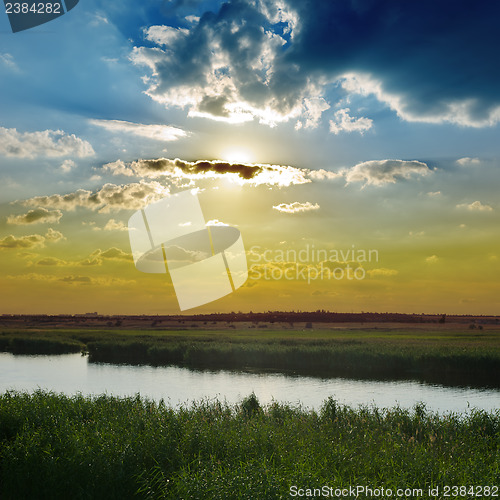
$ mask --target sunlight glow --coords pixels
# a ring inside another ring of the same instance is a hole
[[[222,155],[222,159],[229,162],[234,163],[242,163],[247,164],[253,162],[253,156],[251,152],[246,149],[240,148],[229,148],[223,151]]]

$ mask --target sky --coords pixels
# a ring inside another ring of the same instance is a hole
[[[192,313],[281,310],[453,314],[500,314],[499,236],[500,128],[499,3],[487,1],[297,0],[158,0],[107,2],[100,0],[81,0],[75,8],[51,22],[13,34],[6,13],[0,14],[0,313],[72,314],[96,311],[103,314],[178,314],[180,307],[170,274],[142,273],[134,265],[128,227],[130,216],[151,204],[188,190],[197,198],[208,226],[229,225],[239,230],[246,252],[249,279],[231,294],[185,312]],[[177,266],[190,266],[204,257],[180,248],[175,257]]]

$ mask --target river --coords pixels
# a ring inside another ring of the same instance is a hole
[[[318,410],[325,399],[331,396],[341,403],[356,407],[360,405],[375,405],[381,409],[398,405],[403,408],[412,408],[416,403],[423,402],[429,410],[440,413],[466,413],[471,407],[489,411],[500,408],[500,390],[440,386],[435,384],[426,384],[415,381],[373,381],[338,378],[322,378],[271,373],[256,373],[225,371],[195,371],[187,368],[120,365],[89,363],[87,358],[79,354],[59,355],[13,355],[9,353],[0,353],[0,393],[10,389],[32,391],[38,388],[69,394],[100,394],[105,393],[120,396],[139,395],[158,401],[163,398],[170,406],[188,405],[195,401],[218,398],[232,404],[239,402],[253,391],[263,405],[275,400]]]

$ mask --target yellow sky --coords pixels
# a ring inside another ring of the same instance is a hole
[[[228,296],[186,312],[198,313],[228,311],[301,310],[363,311],[420,313],[497,314],[499,298],[498,235],[490,229],[496,220],[489,211],[453,207],[450,214],[434,220],[426,211],[429,196],[422,199],[422,210],[404,214],[391,212],[399,197],[379,199],[379,206],[363,216],[364,208],[359,206],[362,189],[353,190],[351,204],[343,192],[346,187],[310,183],[282,188],[265,185],[253,186],[222,178],[196,182],[200,188],[198,195],[205,220],[219,221],[240,229],[247,254],[250,278],[243,286]],[[82,206],[67,210],[46,205],[48,211],[62,210],[60,222],[20,224],[18,220],[29,212],[26,207],[3,205],[1,278],[2,313],[31,313],[68,314],[95,311],[105,314],[176,314],[179,308],[169,275],[140,273],[135,267],[131,258],[127,226],[131,210],[90,210]],[[392,215],[392,225],[380,217]],[[336,203],[335,190],[343,200]]]

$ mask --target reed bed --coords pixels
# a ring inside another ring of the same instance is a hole
[[[347,487],[357,485],[369,485],[373,488],[420,488],[425,492],[437,486],[442,492],[445,485],[498,485],[500,477],[500,414],[474,410],[464,415],[439,415],[428,412],[422,404],[412,409],[363,407],[355,409],[340,405],[333,399],[326,400],[319,412],[277,403],[262,407],[253,393],[233,407],[221,401],[201,401],[189,407],[174,408],[136,396],[131,398],[70,396],[38,391],[33,393],[8,392],[0,395],[0,497],[5,500],[34,499],[126,499],[130,498],[203,499],[267,499],[290,498],[290,488]]]

